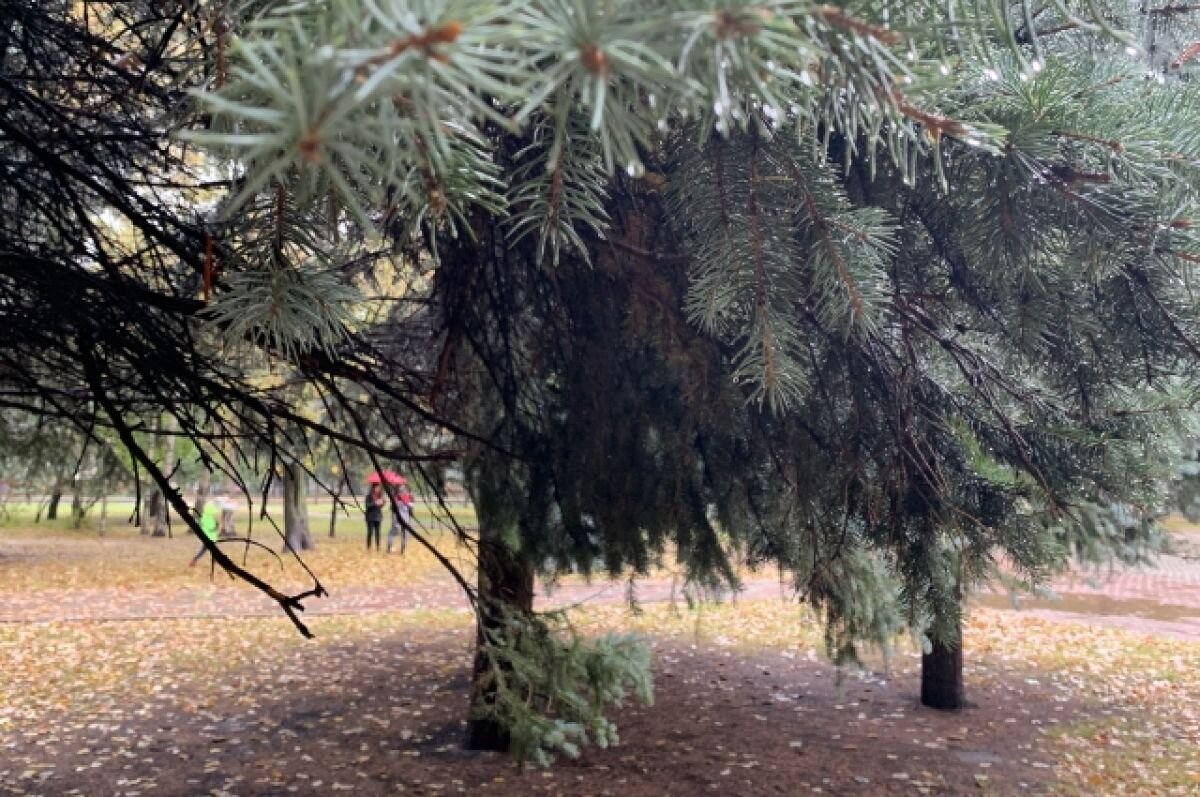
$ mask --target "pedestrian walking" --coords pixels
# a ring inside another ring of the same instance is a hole
[[[400,555],[405,554],[409,530],[412,519],[412,511],[413,499],[411,494],[406,487],[400,486],[392,501],[392,522],[387,539],[386,553],[391,553],[394,539],[398,536],[400,537]]]
[[[219,530],[219,509],[216,501],[209,501],[205,506],[200,519],[200,526],[202,532],[208,540],[215,544],[218,540]],[[200,548],[190,562],[188,567],[194,567],[207,551],[207,547],[202,540]]]

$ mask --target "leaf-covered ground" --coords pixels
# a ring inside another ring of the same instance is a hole
[[[440,794],[689,795],[695,794],[1200,795],[1200,642],[985,608],[973,611],[967,633],[968,683],[976,707],[955,715],[926,711],[916,705],[918,657],[903,643],[890,662],[873,660],[866,671],[837,674],[823,659],[819,627],[805,610],[766,596],[713,607],[647,603],[639,614],[624,608],[622,588],[591,588],[607,597],[576,612],[577,623],[588,631],[635,628],[656,646],[657,705],[621,711],[622,745],[541,771],[518,772],[506,759],[460,752],[472,631],[466,611],[436,602],[448,589],[433,565],[410,552],[404,559],[361,553],[359,538],[321,545],[312,564],[333,589],[385,589],[388,596],[429,594],[429,608],[387,607],[311,618],[318,639],[306,643],[278,616],[0,623],[0,794],[150,795]],[[233,589],[185,566],[193,543],[116,537],[105,540],[0,530],[0,604],[31,593],[48,603],[75,594],[94,595],[108,577],[141,602],[193,589]],[[99,545],[85,555],[73,545]]]
[[[32,506],[11,506],[8,525],[0,527],[0,566],[17,561],[20,567],[5,567],[1,592],[106,589],[164,589],[193,587],[210,581],[207,556],[195,569],[186,567],[200,544],[176,518],[170,539],[143,537],[128,522],[133,505],[114,502],[106,535],[99,536],[92,516],[83,529],[73,530],[67,520],[32,524]],[[434,557],[412,540],[405,557],[365,551],[365,524],[360,513],[351,510],[350,517],[339,515],[334,538],[328,537],[330,502],[312,502],[309,507],[310,523],[317,547],[304,555],[304,561],[330,587],[397,586],[434,576],[441,581],[446,577]],[[236,516],[236,530],[271,549],[230,542],[222,543],[238,562],[282,585],[301,586],[309,583],[307,573],[293,557],[271,553],[281,551],[281,538],[269,521],[255,516],[253,524],[245,507]],[[463,558],[444,532],[446,520],[420,504],[414,521],[456,562]],[[470,526],[476,521],[470,507],[450,506],[459,524]],[[272,503],[268,507],[277,523],[281,523],[281,508]]]

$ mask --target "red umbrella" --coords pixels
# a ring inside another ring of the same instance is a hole
[[[406,484],[406,479],[401,475],[391,470],[386,470],[381,472],[377,471],[370,474],[366,480],[367,484],[372,485],[377,484],[383,481],[390,485],[398,486]]]

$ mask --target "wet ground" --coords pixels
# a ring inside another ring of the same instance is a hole
[[[675,582],[653,578],[636,587],[646,618],[622,615],[626,584],[568,584],[539,598],[543,605],[589,604],[616,629],[641,622],[656,649],[657,706],[619,711],[624,744],[545,771],[518,772],[507,760],[460,751],[472,632],[460,596],[442,573],[418,560],[365,556],[357,547],[322,551],[330,566],[352,555],[327,600],[310,603],[322,627],[315,642],[300,641],[270,603],[248,587],[186,568],[191,542],[0,537],[0,795],[272,795],[485,793],[503,797],[545,794],[639,797],[706,794],[963,795],[1198,795],[1200,780],[1193,753],[1200,737],[1195,641],[1200,641],[1200,535],[1180,538],[1179,550],[1154,569],[1073,575],[1054,584],[1059,599],[1022,600],[1016,613],[1006,595],[980,594],[967,631],[967,679],[973,708],[950,714],[922,709],[917,702],[919,656],[910,651],[863,672],[837,675],[821,653],[818,628],[784,608],[777,579],[751,579],[737,605],[679,613],[662,604],[681,599]],[[151,575],[112,558],[115,550],[132,555],[151,550]],[[26,583],[19,579],[37,568],[47,570]]]
[[[1159,557],[1154,566],[1117,570],[1080,571],[1058,580],[1052,585],[1052,595],[1045,597],[1013,596],[996,592],[985,592],[972,597],[973,604],[991,608],[1022,611],[1043,619],[1079,622],[1186,640],[1200,640],[1200,534],[1190,529],[1186,532],[1172,535],[1172,553]]]
[[[1050,597],[1012,596],[995,591],[977,593],[971,600],[972,605],[1004,610],[1018,610],[1043,619],[1080,622],[1187,640],[1200,640],[1200,533],[1175,534],[1172,553],[1159,558],[1155,567],[1077,572],[1053,582]],[[221,617],[277,617],[276,604],[248,586],[222,578],[206,579],[201,571],[188,583],[159,586],[150,583],[102,587],[49,588],[6,593],[0,604],[0,622],[33,622],[59,620],[120,620]],[[308,601],[308,614],[317,616],[365,614],[409,609],[466,607],[462,594],[442,571],[430,569],[394,587],[378,583],[332,585],[327,599]],[[0,536],[0,553],[11,570],[59,557],[77,571],[103,566],[104,546],[89,548],[90,542],[58,538],[31,539]],[[538,603],[543,607],[596,603],[619,603],[628,599],[626,582],[568,583],[551,590],[542,587]],[[651,578],[637,582],[636,595],[639,603],[650,604],[682,599],[678,580]],[[787,596],[776,577],[749,578],[739,598],[750,600]],[[191,542],[174,541],[181,550]]]

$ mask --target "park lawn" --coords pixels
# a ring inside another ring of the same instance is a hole
[[[0,518],[0,536],[7,531],[18,530],[23,534],[54,534],[60,531],[98,534],[99,504],[92,506],[86,515],[80,528],[76,529],[70,515],[70,496],[65,496],[59,508],[59,517],[52,521],[38,518],[39,504],[15,500],[8,501]],[[447,512],[464,526],[473,527],[476,521],[474,509],[470,504],[455,503],[444,506],[418,501],[413,508],[416,521],[437,525],[446,523],[445,516]],[[124,532],[136,532],[131,523],[135,502],[130,498],[114,498],[108,502],[108,535],[120,535]],[[327,534],[333,502],[330,497],[310,498],[308,502],[311,529],[320,537]],[[348,498],[338,511],[337,532],[345,531],[362,534],[366,530],[360,509]],[[239,508],[235,514],[238,530],[246,529],[252,512],[244,500],[239,500]],[[267,513],[282,525],[282,501],[273,498],[267,502]],[[172,528],[176,534],[187,535],[186,527],[172,514]],[[261,505],[256,502],[254,510],[254,523],[269,525],[269,521],[259,519]]]
[[[73,529],[68,519],[32,524],[32,509],[18,506],[8,524],[0,527],[0,593],[80,589],[137,589],[160,590],[228,583],[224,577],[213,578],[209,566],[187,567],[199,544],[189,530],[176,523],[172,538],[140,537],[138,529],[125,522],[133,506],[126,504],[121,515],[111,514],[109,530],[100,537],[89,518],[83,529]],[[328,536],[329,501],[310,503],[310,519],[317,549],[302,553],[303,561],[330,590],[340,587],[396,586],[443,576],[444,572],[436,557],[413,539],[404,558],[365,551],[365,523],[359,514],[339,518],[334,539]],[[237,561],[277,586],[305,588],[310,582],[304,567],[292,555],[280,554],[281,538],[269,522],[257,518],[251,526],[246,510],[237,514],[236,527],[241,535],[252,529],[252,537],[270,550],[233,542],[222,543]],[[413,515],[417,526],[444,556],[469,573],[474,573],[470,560],[449,531],[447,522],[425,505],[418,505]],[[460,526],[474,526],[474,513],[470,507],[451,507]],[[268,507],[277,518],[282,509],[272,504]]]
[[[211,572],[207,558],[196,568],[187,567],[199,544],[189,530],[176,526],[170,539],[141,536],[137,528],[123,522],[113,524],[103,537],[90,524],[75,530],[67,519],[36,523],[28,520],[0,525],[0,594],[79,589],[123,589],[164,590],[211,585],[250,589]],[[334,538],[328,536],[329,501],[310,502],[310,517],[316,548],[299,554],[302,562],[281,551],[281,537],[270,523],[257,518],[251,528],[245,510],[239,513],[235,524],[240,535],[253,528],[252,538],[270,549],[229,541],[222,543],[235,560],[276,587],[305,589],[312,584],[306,568],[312,571],[330,591],[347,587],[401,587],[415,583],[444,583],[448,589],[455,589],[438,556],[444,557],[471,583],[475,578],[475,561],[469,550],[459,542],[441,511],[419,503],[413,514],[418,532],[435,547],[436,555],[412,538],[403,558],[365,550],[365,523],[360,515],[339,518]],[[647,578],[683,583],[679,568],[671,566],[672,552],[668,550]],[[450,506],[456,522],[473,537],[476,520],[472,507]],[[588,580],[579,575],[565,574],[556,581],[562,585],[582,585]],[[740,567],[743,577],[764,577]],[[386,546],[387,527],[381,532]],[[596,580],[611,583],[600,575]]]
[[[1181,515],[1177,514],[1173,514],[1162,519],[1161,524],[1171,533],[1176,534],[1194,536],[1200,536],[1200,524],[1194,523]]]
[[[1099,793],[1146,796],[1200,794],[1200,643],[1140,635],[1129,632],[1076,625],[1048,624],[1039,638],[1018,638],[1022,657],[1057,679],[1069,679],[1081,696],[1098,707],[1090,717],[1058,728],[1054,734],[1059,750],[1060,794],[1066,797],[1088,797]],[[1000,653],[999,640],[992,640],[992,653]],[[1053,633],[1053,645],[1043,643]]]
[[[468,613],[447,608],[308,618],[318,639],[306,643],[282,617],[25,623],[0,624],[0,751],[19,751],[27,767],[18,772],[0,764],[0,781],[63,755],[67,744],[91,750],[84,738],[99,723],[131,724],[139,734],[154,724],[182,729],[235,712],[258,713],[258,721],[286,725],[291,712],[323,706],[317,727],[358,729],[364,723],[353,714],[365,704],[360,681],[378,685],[419,675],[390,714],[370,710],[375,745],[387,745],[397,727],[425,747],[389,747],[387,755],[417,756],[455,746],[447,731],[462,714],[472,631]],[[961,732],[908,723],[919,711],[900,721],[860,711],[862,728],[821,726],[824,734],[868,733],[845,751],[858,778],[911,776],[932,794],[957,793],[888,759],[871,758],[874,734],[895,744],[915,740],[941,754],[974,738],[976,724],[986,725],[986,743],[1006,754],[1005,762],[976,773],[978,794],[1013,794],[1026,777],[1058,778],[1050,795],[1196,795],[1200,789],[1200,644],[1116,630],[1047,621],[1021,613],[973,609],[966,631],[968,688],[983,704],[960,716]],[[573,621],[587,634],[634,630],[647,636],[660,652],[656,665],[670,710],[633,713],[633,721],[650,734],[671,733],[671,711],[690,711],[696,698],[712,710],[706,684],[724,690],[722,662],[741,662],[743,697],[754,705],[756,689],[770,702],[773,688],[756,674],[786,666],[805,666],[834,693],[836,678],[824,661],[821,625],[806,608],[776,600],[744,600],[720,604],[647,604],[631,611],[617,602],[576,608]],[[125,526],[105,536],[41,525],[0,529],[0,593],[41,592],[49,601],[76,591],[109,588],[143,590],[148,601],[181,589],[225,588],[229,581],[185,564],[196,547],[192,538],[147,539]],[[336,539],[322,537],[304,559],[330,588],[435,585],[437,590],[455,590],[433,555],[414,546],[403,559],[364,551],[361,521],[343,521]],[[911,642],[900,638],[891,659],[868,653],[866,677],[915,693],[919,663]],[[479,785],[509,778],[502,763],[472,764]],[[435,536],[439,550],[470,572],[469,560],[446,533]],[[694,729],[695,745],[721,744],[720,720],[715,727]],[[280,568],[272,556],[251,550],[250,562],[257,568]],[[685,685],[672,679],[692,664],[705,674]],[[302,570],[285,559],[283,581],[302,583]],[[654,747],[629,753],[653,768]],[[826,694],[834,710],[855,703]],[[440,783],[455,767],[447,765],[430,776]],[[294,762],[278,760],[271,771],[283,772]],[[857,683],[861,675],[845,669],[846,683]],[[765,766],[786,766],[779,757],[762,761]],[[754,709],[750,718],[769,717],[767,709]],[[352,697],[345,712],[337,707],[345,695]],[[317,759],[333,766],[346,763],[338,758]],[[407,719],[423,717],[420,733]],[[185,793],[196,784],[174,784]]]
[[[248,687],[258,680],[289,678],[293,668],[303,669],[305,656],[314,648],[363,643],[385,634],[416,635],[470,626],[467,610],[437,609],[350,616],[313,617],[308,623],[317,637],[306,641],[285,618],[246,618],[26,623],[0,623],[0,671],[7,675],[0,683],[0,732],[49,730],[56,716],[88,717],[105,710],[172,695],[193,708],[205,705],[229,689],[231,675]]]

